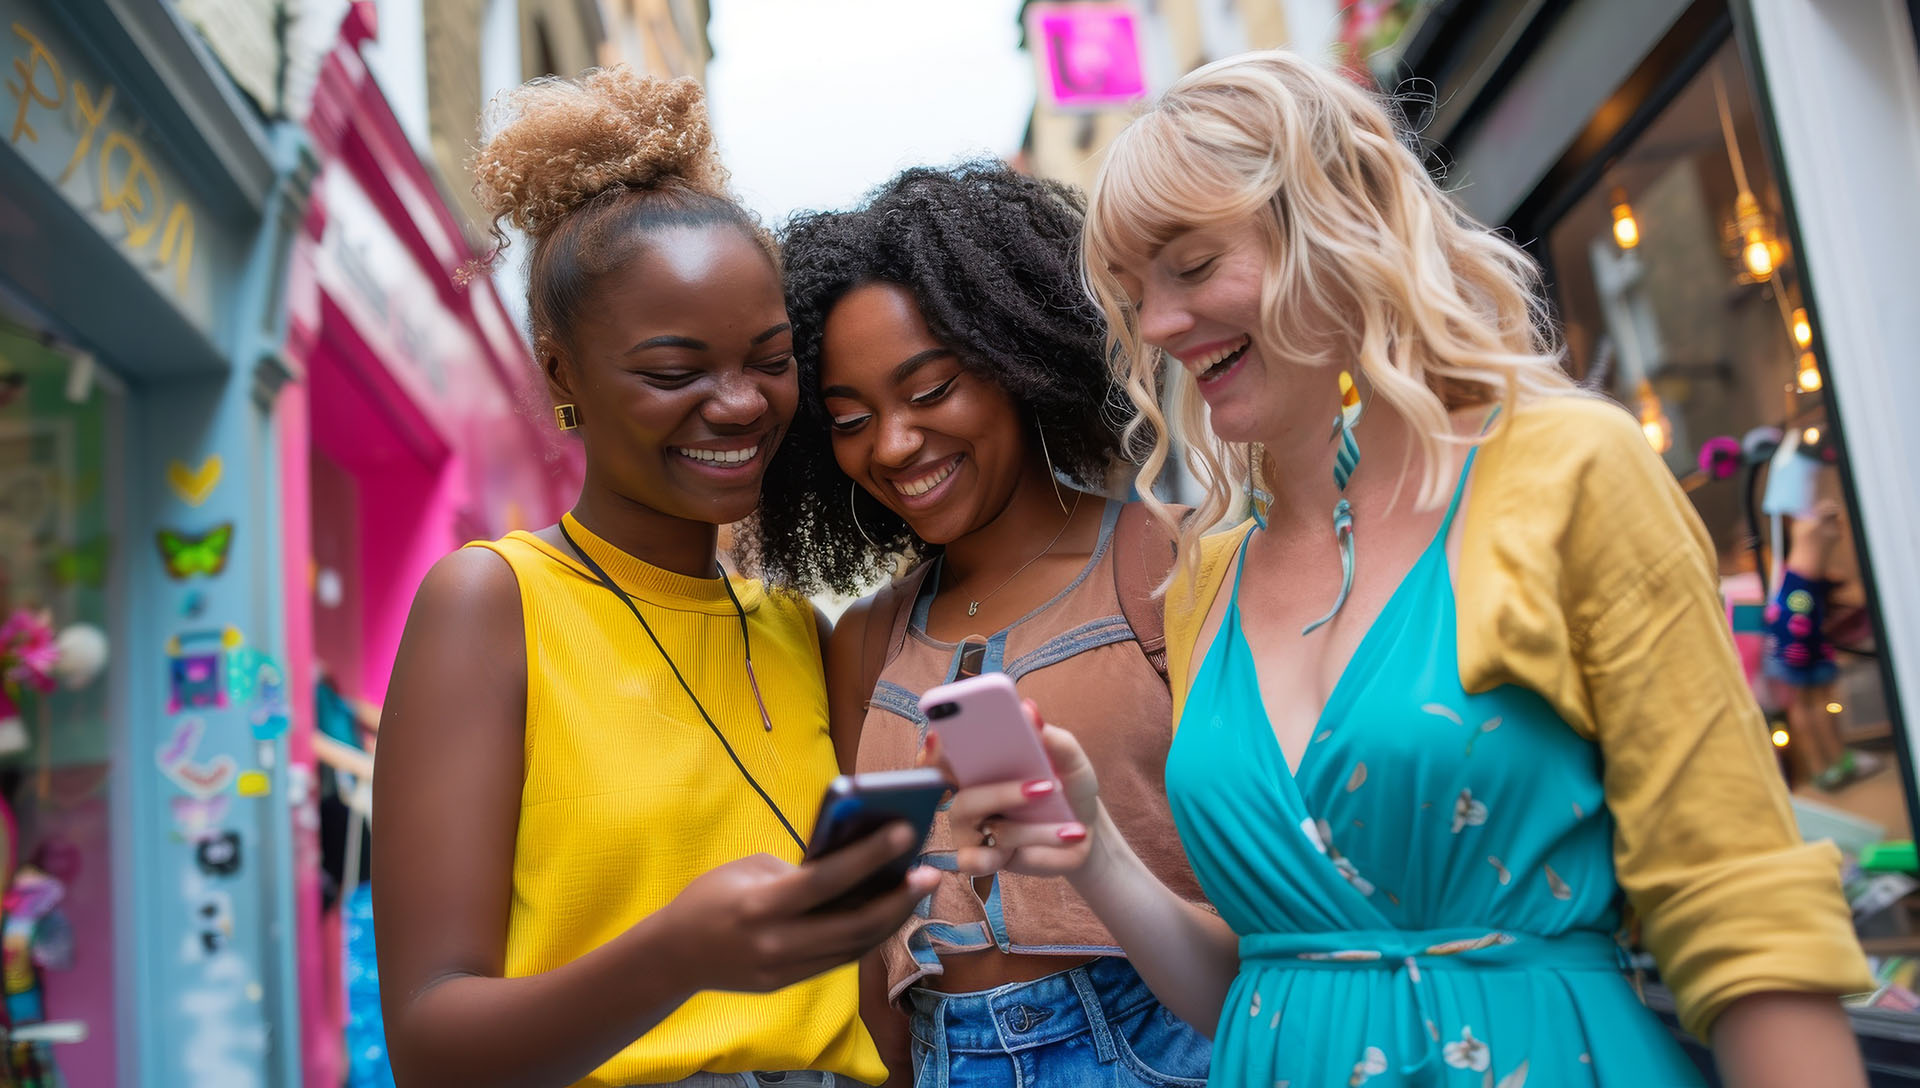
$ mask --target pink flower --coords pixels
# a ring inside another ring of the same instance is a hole
[[[59,656],[49,615],[21,608],[0,625],[0,679],[45,693],[55,689],[53,670]]]

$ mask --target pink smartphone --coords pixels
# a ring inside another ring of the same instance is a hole
[[[938,735],[941,751],[961,787],[1011,781],[1024,782],[1055,777],[1038,735],[1027,718],[1013,682],[1003,673],[990,673],[933,688],[920,697],[919,706],[928,719],[930,732]],[[1043,823],[1070,822],[1076,819],[1066,798],[1056,788],[1056,792],[1037,798],[1005,814],[1008,819]]]

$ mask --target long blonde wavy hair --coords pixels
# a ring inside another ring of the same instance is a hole
[[[1129,428],[1130,447],[1147,451],[1137,474],[1137,489],[1154,514],[1178,533],[1182,570],[1195,571],[1198,538],[1236,508],[1238,484],[1248,473],[1252,447],[1214,437],[1192,376],[1142,341],[1137,315],[1116,275],[1188,230],[1247,221],[1266,253],[1256,338],[1265,353],[1308,365],[1358,369],[1362,383],[1413,425],[1423,456],[1416,505],[1428,510],[1446,501],[1451,481],[1443,446],[1460,442],[1448,414],[1454,409],[1574,391],[1545,310],[1537,265],[1519,247],[1466,216],[1450,201],[1407,146],[1387,105],[1333,70],[1286,51],[1261,51],[1214,62],[1183,77],[1117,137],[1091,189],[1084,247],[1087,287],[1108,317],[1110,360],[1139,413]],[[1152,490],[1178,442],[1205,494],[1182,526]],[[1163,374],[1170,410],[1162,411]]]

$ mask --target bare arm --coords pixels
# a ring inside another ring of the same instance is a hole
[[[906,828],[891,828],[822,861],[797,867],[763,854],[744,858],[696,878],[672,903],[579,959],[536,976],[502,978],[523,759],[526,667],[517,584],[509,567],[495,554],[472,548],[446,557],[427,576],[408,621],[387,702],[375,777],[381,836],[374,857],[375,912],[384,1012],[397,1082],[408,1087],[434,1084],[552,1086],[574,1084],[663,1019],[699,989],[771,990],[855,959],[904,920],[925,876],[855,912],[815,916],[804,913],[905,847]]]
[[[1239,964],[1237,936],[1220,917],[1170,891],[1139,859],[1101,804],[1094,772],[1077,740],[1065,730],[1047,725],[1041,738],[1081,825],[1024,823],[1001,819],[995,814],[1019,807],[1041,784],[1004,783],[963,789],[954,797],[949,816],[956,829],[989,824],[997,845],[960,847],[956,861],[961,871],[983,874],[1003,869],[1033,875],[1065,875],[1111,933],[1161,1003],[1210,1038]],[[1029,713],[1039,719],[1030,702]]]
[[[379,954],[394,1067],[400,1083],[566,1083],[577,1080],[677,1007],[693,990],[688,969],[656,918],[564,968],[531,978],[502,980],[511,876],[521,788],[526,669],[517,583],[507,563],[491,552],[467,548],[443,559],[425,579],[409,618],[385,708],[375,784],[381,836],[373,860]],[[655,969],[633,972],[636,962]]]
[[[873,599],[865,598],[848,607],[829,637],[824,638],[830,717],[830,732],[841,773],[853,774],[870,691],[864,673],[868,658],[865,642]],[[863,957],[860,967],[860,1007],[862,1016],[890,1073],[884,1088],[906,1088],[913,1081],[908,1022],[904,1014],[888,1000],[886,970],[878,949]]]
[[[1815,1084],[1836,1088],[1866,1088],[1867,1084],[1851,1023],[1837,1000],[1829,995],[1788,992],[1765,992],[1737,999],[1720,1014],[1711,1033],[1718,1067],[1729,1088],[1787,1088]]]

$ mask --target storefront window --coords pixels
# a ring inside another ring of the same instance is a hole
[[[0,1081],[24,1083],[57,1069],[74,1084],[114,1082],[114,931],[109,799],[116,739],[104,670],[110,656],[109,573],[114,541],[111,519],[113,406],[91,366],[50,348],[37,335],[0,323],[0,887],[6,942],[0,952],[11,1044],[0,1052]]]
[[[1905,877],[1874,873],[1881,844],[1913,837],[1899,752],[1905,747],[1876,656],[1870,587],[1865,583],[1837,466],[1840,439],[1824,407],[1826,372],[1816,352],[1818,316],[1808,309],[1800,265],[1787,240],[1780,193],[1766,158],[1743,64],[1729,43],[1694,77],[1570,210],[1546,231],[1545,250],[1576,376],[1626,405],[1687,491],[1713,539],[1736,641],[1792,788],[1802,827],[1810,838],[1831,837],[1850,855],[1849,891],[1859,909],[1913,890]],[[1920,931],[1903,914],[1863,911],[1863,935],[1906,936]]]

